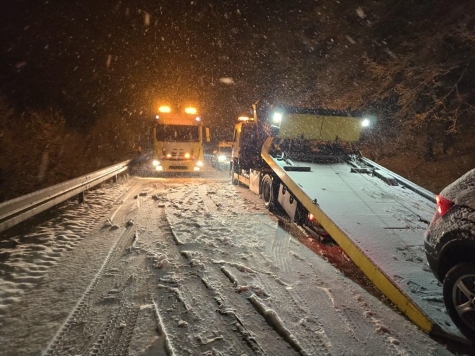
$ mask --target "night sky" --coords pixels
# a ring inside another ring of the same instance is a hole
[[[284,59],[282,54],[290,49],[281,46],[295,35],[295,28],[306,6],[297,1],[290,4],[284,1],[150,1],[116,1],[86,0],[73,3],[51,0],[41,2],[25,0],[2,6],[8,11],[2,11],[2,51],[1,72],[4,89],[9,98],[26,107],[58,106],[62,108],[70,125],[87,126],[106,112],[113,111],[132,116],[149,115],[161,99],[176,102],[190,101],[198,104],[204,117],[213,122],[230,123],[253,102],[263,96],[273,95],[280,90],[281,62],[288,61],[289,52]]]

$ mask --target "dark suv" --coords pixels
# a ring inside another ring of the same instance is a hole
[[[450,317],[464,335],[471,340],[475,342],[475,168],[446,187],[437,197],[437,210],[425,235],[425,251],[430,268],[439,281],[443,283],[443,291],[444,301]]]

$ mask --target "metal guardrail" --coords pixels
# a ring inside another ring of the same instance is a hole
[[[27,219],[83,192],[106,180],[116,176],[121,173],[127,170],[130,160],[123,162],[106,168],[50,187],[1,203],[0,204],[0,232],[1,232]]]

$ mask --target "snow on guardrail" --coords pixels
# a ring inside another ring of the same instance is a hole
[[[29,194],[0,203],[0,232],[5,230],[27,219],[83,192],[94,186],[127,170],[130,160],[128,160],[108,167],[56,185],[39,190]]]

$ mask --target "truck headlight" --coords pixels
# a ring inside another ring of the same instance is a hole
[[[156,166],[155,167],[159,165],[161,163],[157,160],[153,160],[152,164],[154,165],[152,166]]]
[[[163,169],[163,167],[159,165],[155,167],[156,171],[162,171]]]
[[[362,120],[361,123],[362,127],[366,127],[370,126],[370,120],[367,118],[366,118]]]
[[[197,168],[198,167],[202,167],[203,166],[203,162],[200,160],[199,159],[196,163]]]
[[[227,156],[225,155],[219,155],[218,157],[218,161],[223,162],[227,161]]]
[[[283,117],[282,113],[278,112],[275,112],[273,115],[273,120],[274,124],[280,125],[280,124],[282,120],[282,115]]]

